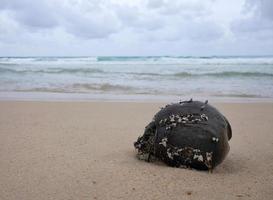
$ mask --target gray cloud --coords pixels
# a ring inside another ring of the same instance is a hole
[[[84,1],[77,4],[69,4],[65,6],[59,5],[61,23],[65,30],[73,35],[87,39],[104,38],[118,31],[120,27],[120,23],[115,13],[110,9],[106,7],[99,2],[94,1],[90,2],[88,1]]]
[[[34,28],[51,28],[57,26],[58,22],[58,17],[56,13],[56,11],[51,3],[44,0],[37,1],[25,0],[2,0],[0,7],[0,9],[9,10],[14,18],[16,20],[23,25]]]
[[[161,41],[181,41],[202,42],[207,42],[217,40],[221,38],[223,36],[224,32],[222,28],[218,25],[214,23],[211,21],[189,21],[185,20],[181,21],[182,20],[178,21],[178,22],[170,24],[162,29],[158,29],[160,30],[146,32],[143,37],[147,36],[147,40],[156,42]]]
[[[73,1],[65,0],[61,1],[45,0],[36,1],[30,0],[4,0],[0,7],[0,11],[7,10],[11,13],[9,17],[16,21],[19,25],[24,26],[31,31],[34,29],[38,30],[47,29],[53,29],[57,27],[61,27],[66,30],[70,33],[77,37],[81,37],[90,39],[95,38],[101,38],[106,37],[110,34],[116,32],[119,26],[119,23],[116,18],[111,12],[111,10],[107,10],[102,8],[100,3],[93,0],[91,4],[89,1],[77,1],[73,3]]]
[[[188,54],[215,54],[219,52],[226,54],[253,52],[249,47],[250,41],[256,48],[255,53],[261,50],[267,54],[271,52],[269,46],[273,36],[273,0],[234,0],[230,1],[212,0],[205,1],[201,0],[136,0],[132,1],[120,0],[38,0],[1,0],[0,7],[0,53],[11,52],[29,52],[45,54],[55,52],[61,52],[69,54],[77,53],[82,54],[89,52],[93,54],[118,54],[122,55],[133,54]],[[238,12],[243,4],[242,13]]]
[[[273,20],[273,11],[272,13],[273,5],[273,1],[271,0],[246,0],[245,6],[246,10],[253,9],[255,12],[255,16],[270,19],[268,20]]]
[[[134,28],[136,32],[140,34],[140,38],[146,39],[152,41],[164,40],[168,41],[183,40],[187,40],[206,41],[219,39],[223,34],[223,28],[208,18],[210,16],[211,8],[210,10],[211,1],[207,1],[207,5],[199,1],[191,1],[175,0],[171,1],[157,0],[150,0],[140,7],[123,5],[117,7],[117,14],[125,28]]]
[[[30,0],[3,0],[0,8],[8,10],[12,13],[11,17],[21,25],[31,29],[30,32],[34,29],[52,29],[57,27],[61,27],[69,33],[77,37],[87,38],[85,39],[105,38],[114,33],[118,33],[120,29],[134,28],[136,32],[161,30],[159,32],[167,31],[171,29],[182,37],[189,38],[196,38],[196,33],[198,29],[194,28],[195,21],[194,20],[209,12],[209,6],[198,1],[193,2],[186,0],[182,1],[178,0],[169,1],[159,0],[142,1],[138,4],[132,5],[125,3],[118,4],[114,1],[79,1],[65,0],[61,1],[45,0],[36,1]],[[170,38],[179,38],[179,36],[170,36],[166,35],[166,41]],[[213,22],[208,27],[212,29]],[[183,24],[183,27],[181,27],[175,24]],[[189,19],[193,21],[192,26]],[[185,20],[189,21],[185,24]],[[199,23],[202,27],[202,22]],[[183,31],[188,29],[190,31]],[[210,32],[210,30],[205,32]]]
[[[159,13],[154,10],[150,10],[145,7],[140,8],[135,6],[121,5],[123,6],[118,5],[120,6],[114,6],[115,10],[115,12],[123,25],[123,28],[131,28],[147,30],[155,30],[163,28],[165,25],[165,19],[158,14]]]
[[[256,38],[259,39],[272,38],[273,36],[273,1],[271,0],[248,0],[245,2],[244,13],[245,14],[249,16],[236,20],[231,24],[231,29],[235,34],[239,34],[239,36],[246,37]]]

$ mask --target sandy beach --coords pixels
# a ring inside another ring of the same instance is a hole
[[[214,170],[212,174],[200,171],[167,167],[166,165],[157,163],[146,163],[137,159],[133,144],[137,137],[143,133],[144,128],[163,104],[162,103],[83,102],[9,102],[1,101],[0,106],[0,200],[35,200],[56,199],[60,200],[115,199],[226,199],[273,199],[273,103],[213,103],[229,120],[233,129],[233,137],[230,142],[231,149],[225,161]]]

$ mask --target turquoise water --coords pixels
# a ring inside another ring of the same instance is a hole
[[[25,94],[46,93],[50,99],[50,94],[83,94],[91,96],[104,96],[111,95],[111,98],[118,98],[121,96],[129,96],[139,98],[145,98],[145,96],[155,96],[160,97],[173,96],[182,97],[186,96],[205,97],[229,97],[252,98],[273,98],[273,57],[170,57],[166,56],[160,57],[155,57],[152,56],[148,57],[22,57],[0,57],[0,90],[1,96],[11,92],[19,96]]]

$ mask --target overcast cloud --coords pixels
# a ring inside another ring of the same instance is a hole
[[[1,0],[0,7],[0,56],[59,55],[69,56],[78,55],[189,55],[195,56],[202,55],[273,55],[273,0],[267,0],[187,0],[59,0]]]

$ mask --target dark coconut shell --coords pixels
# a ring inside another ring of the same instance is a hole
[[[138,138],[138,140],[134,143],[135,147],[138,151],[138,157],[147,161],[157,159],[161,160],[171,166],[178,167],[188,167],[203,170],[211,170],[223,161],[230,149],[228,142],[232,136],[232,132],[231,127],[227,119],[215,108],[206,102],[194,101],[190,100],[168,105],[160,110],[154,117],[153,120],[145,129],[144,135]]]

